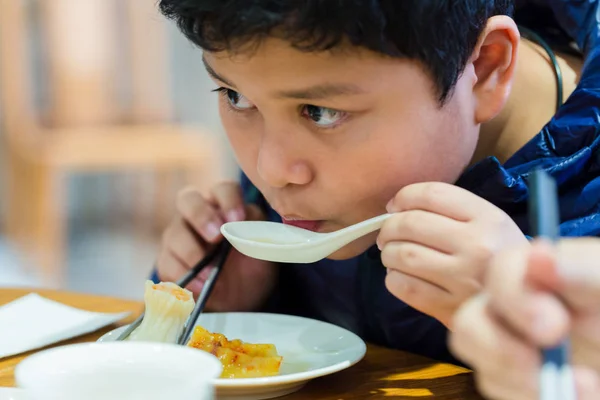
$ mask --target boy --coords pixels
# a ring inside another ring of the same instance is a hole
[[[218,228],[223,222],[247,219],[268,219],[321,232],[336,230],[385,212],[395,213],[378,232],[358,240],[321,262],[309,265],[275,265],[232,253],[211,298],[210,309],[222,311],[266,309],[329,321],[355,332],[367,341],[450,361],[445,339],[455,310],[478,290],[490,257],[505,247],[526,244],[526,172],[541,165],[560,178],[565,205],[563,235],[595,234],[600,225],[593,221],[597,211],[586,203],[598,200],[599,190],[592,190],[585,198],[576,196],[595,176],[592,159],[598,153],[593,118],[572,121],[560,116],[538,134],[556,110],[556,84],[553,70],[541,48],[520,40],[510,0],[390,0],[386,1],[162,0],[159,6],[204,53],[205,66],[218,88],[222,121],[243,173],[241,184],[219,184],[207,198],[193,189],[184,190],[178,200],[179,214],[166,231],[154,279],[176,280],[201,258],[206,248],[222,240]],[[573,93],[576,78],[565,57],[558,61],[565,76],[564,96]],[[595,99],[583,85],[562,114]],[[244,205],[242,199],[257,189],[263,198],[258,205]],[[189,288],[198,293],[207,275],[206,270]]]

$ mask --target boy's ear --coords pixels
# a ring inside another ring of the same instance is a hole
[[[509,97],[515,73],[520,36],[517,26],[513,19],[507,16],[496,16],[489,19],[483,32],[480,36],[470,61],[473,65],[476,78],[473,89],[477,102],[477,108],[475,113],[476,123],[480,124],[489,121],[498,115],[505,105]]]

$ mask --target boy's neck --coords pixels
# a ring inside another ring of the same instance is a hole
[[[478,145],[472,161],[472,165],[488,156],[495,156],[502,164],[506,161],[536,135],[552,117],[556,111],[557,90],[555,72],[547,54],[541,47],[526,40],[522,40],[513,88],[506,106],[498,117],[482,126]],[[574,57],[557,54],[557,58],[562,71],[564,86],[563,94],[565,100],[573,92],[579,79],[582,61]]]

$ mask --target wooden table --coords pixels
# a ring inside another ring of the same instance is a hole
[[[366,357],[352,368],[311,382],[299,392],[285,397],[285,400],[350,400],[383,398],[395,400],[421,398],[419,397],[453,400],[461,400],[482,399],[477,394],[469,371],[452,365],[440,364],[425,358],[402,352],[369,345]],[[102,312],[118,312],[129,311],[133,312],[131,317],[120,322],[124,324],[131,322],[143,307],[142,303],[127,300],[73,293],[39,290],[33,290],[41,295],[68,305],[91,311]],[[30,353],[0,360],[0,386],[14,386],[14,367]],[[31,292],[27,290],[17,289],[0,289],[0,306]],[[117,327],[113,325],[96,332],[61,344],[95,341],[100,336]]]

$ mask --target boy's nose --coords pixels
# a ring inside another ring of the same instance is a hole
[[[278,141],[264,136],[259,151],[257,163],[257,170],[260,177],[273,188],[281,188],[291,184],[294,185],[307,185],[312,179],[312,172],[310,167],[306,160],[301,157],[302,152],[299,147],[293,147],[290,142]]]

